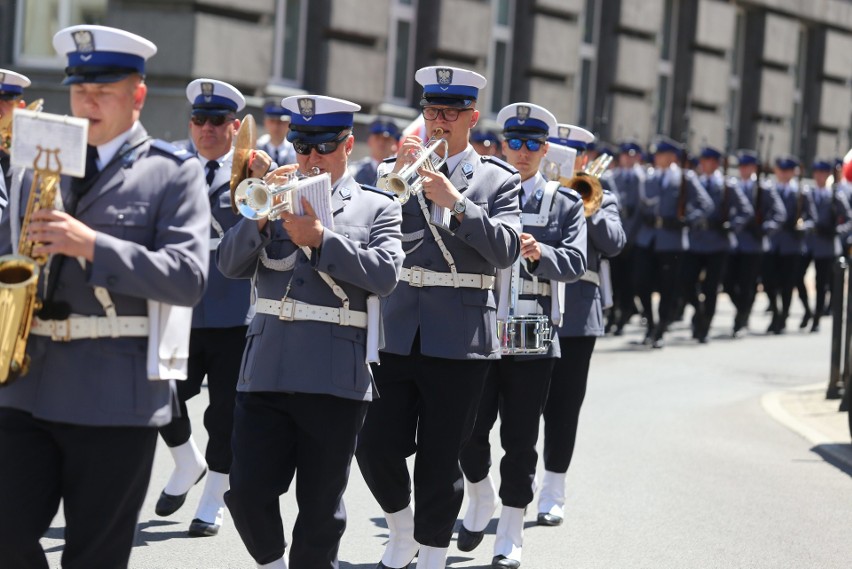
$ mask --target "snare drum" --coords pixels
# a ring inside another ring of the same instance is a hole
[[[543,354],[548,351],[551,341],[551,324],[548,316],[541,314],[533,314],[524,316],[509,316],[506,322],[498,320],[498,334],[501,344],[501,352],[505,355],[532,354]]]

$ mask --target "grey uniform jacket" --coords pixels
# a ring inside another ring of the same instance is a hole
[[[638,215],[640,201],[644,193],[644,187],[646,176],[646,170],[637,164],[629,168],[617,168],[612,172],[616,182],[618,200],[622,222],[628,241],[632,244],[635,240],[642,221]]]
[[[240,279],[230,279],[224,276],[216,265],[215,253],[211,253],[208,284],[205,294],[193,311],[193,328],[219,328],[243,326],[249,323],[254,313],[250,300],[251,281]],[[221,230],[226,231],[243,218],[232,211],[230,197],[230,178],[232,159],[231,152],[217,171],[211,184],[207,191],[213,219]],[[219,240],[220,236],[212,223],[208,223],[207,233],[211,244]],[[211,250],[215,252],[215,247],[211,246]]]
[[[367,156],[351,164],[349,168],[350,172],[359,184],[375,185],[377,180],[377,167],[370,156]]]
[[[734,180],[726,180],[720,171],[716,171],[712,176],[703,175],[698,178],[707,192],[714,204],[713,213],[707,218],[705,223],[700,223],[694,228],[690,230],[690,252],[700,254],[726,252],[736,248],[736,234],[753,216],[754,211],[751,205]]]
[[[565,308],[562,326],[557,329],[559,337],[594,336],[602,336],[604,332],[601,291],[599,285],[583,280],[566,285],[565,296]],[[618,199],[614,194],[605,191],[600,209],[586,220],[587,238],[587,257],[589,271],[599,272],[601,257],[612,257],[618,255],[626,244],[626,236],[619,213]]]
[[[745,198],[752,206],[754,215],[737,234],[737,252],[743,254],[760,254],[770,250],[770,237],[780,229],[786,218],[786,214],[783,203],[772,185],[765,181],[759,181],[756,175],[740,181],[740,188]]]
[[[787,184],[776,184],[775,186],[786,211],[786,220],[779,231],[771,237],[771,251],[776,254],[783,255],[804,255],[807,250],[806,234],[814,229],[814,221],[816,217],[816,212],[811,194],[806,187],[800,187],[797,180],[793,179]],[[797,220],[799,216],[803,222],[801,230],[796,230]]]
[[[583,202],[579,194],[573,190],[562,187],[555,194],[548,217],[547,226],[524,225],[523,232],[531,234],[540,244],[541,256],[537,262],[521,262],[521,278],[530,280],[534,275],[541,282],[551,281],[573,283],[585,273],[588,267],[587,256],[587,224],[584,215]],[[539,172],[535,176],[540,180],[536,187],[536,192],[525,202],[522,212],[534,215],[540,211],[542,195],[538,190],[543,190],[546,182]],[[541,307],[540,314],[551,315],[552,296],[519,295],[520,300],[535,299]],[[551,342],[547,357],[560,357],[559,342]],[[542,356],[518,356],[526,358],[533,358]],[[556,332],[555,326],[551,332],[555,338]],[[568,295],[566,286],[566,305]]]
[[[500,354],[497,336],[495,296],[493,290],[445,287],[413,287],[402,280],[393,294],[382,302],[386,341],[385,352],[403,355],[409,354],[416,334],[420,332],[420,352],[427,356],[451,359],[498,359]],[[504,162],[492,157],[480,157],[469,144],[458,166],[451,172],[450,181],[467,200],[466,211],[460,224],[453,217],[451,233],[439,229],[444,242],[454,259],[458,272],[496,275],[496,269],[509,267],[519,255],[520,211],[518,197],[520,177],[516,170]],[[406,252],[405,268],[418,267],[439,272],[449,272],[449,268],[423,216],[415,195],[403,207],[402,229]]]
[[[90,190],[80,200],[74,216],[97,232],[93,262],[82,268],[76,259],[65,259],[54,298],[69,303],[73,314],[104,316],[104,309],[93,294],[93,286],[106,287],[120,316],[147,316],[147,299],[191,307],[201,298],[206,283],[209,249],[206,237],[210,213],[201,166],[193,156],[162,141],[146,141],[122,158],[115,159],[102,170]],[[161,426],[171,421],[172,381],[148,381],[146,363],[147,337],[127,337],[54,341],[50,337],[30,335],[27,347],[31,362],[29,374],[0,390],[0,406],[24,410],[43,420],[95,426]],[[11,252],[9,214],[5,211],[0,226],[2,253]],[[61,188],[64,203],[71,203],[70,178],[62,177]],[[25,180],[18,215],[24,214],[30,183]],[[140,125],[131,136],[130,145],[147,137]]]
[[[852,230],[852,213],[849,202],[845,193],[839,189],[832,189],[831,187],[819,188],[813,187],[810,192],[813,199],[816,214],[814,231],[807,236],[809,250],[812,256],[817,259],[832,258],[841,254],[841,243],[840,236]]]
[[[327,273],[348,295],[351,310],[365,311],[369,294],[388,295],[396,286],[403,259],[400,230],[401,215],[399,203],[389,195],[370,188],[363,188],[347,173],[332,192],[331,203],[335,229],[324,229],[321,247],[312,251],[311,259],[292,242],[282,221],[269,222],[261,233],[255,221],[243,219],[227,232],[217,252],[218,266],[227,277],[247,279],[256,274],[256,291],[259,298],[280,300],[285,296],[309,304],[340,308],[341,302],[317,271]],[[252,392],[293,392],[323,394],[358,400],[372,400],[371,371],[365,360],[366,332],[363,328],[313,321],[284,321],[273,315],[257,313],[249,326],[248,340],[241,367],[237,390]],[[271,268],[269,260],[285,265]]]

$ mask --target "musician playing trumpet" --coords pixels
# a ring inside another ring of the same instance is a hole
[[[501,279],[501,300],[510,297],[511,306],[506,329],[513,324],[514,315],[539,314],[553,323],[542,351],[529,356],[526,349],[517,355],[514,348],[504,350],[504,355],[491,369],[483,391],[472,436],[460,455],[469,503],[458,537],[458,548],[470,552],[482,541],[485,529],[496,507],[495,489],[489,471],[491,465],[489,435],[499,412],[501,420],[501,443],[505,453],[501,463],[501,483],[499,493],[502,507],[497,527],[492,567],[520,567],[525,507],[533,500],[539,423],[554,365],[560,356],[559,341],[553,341],[556,327],[561,321],[562,288],[556,283],[574,282],[586,272],[586,226],[582,196],[556,181],[548,182],[538,170],[547,149],[548,131],[556,126],[556,117],[545,108],[529,103],[515,103],[503,108],[496,119],[503,124],[503,151],[509,163],[519,171],[523,183],[519,198],[522,211],[521,260],[509,273],[509,279]],[[512,289],[506,296],[502,290],[505,285]]]

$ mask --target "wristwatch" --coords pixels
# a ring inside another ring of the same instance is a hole
[[[461,215],[465,213],[466,207],[466,198],[462,197],[461,199],[455,202],[453,206],[452,211],[454,215]]]

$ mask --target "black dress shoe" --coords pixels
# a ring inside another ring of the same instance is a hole
[[[155,513],[159,516],[165,517],[175,513],[184,504],[188,491],[181,495],[171,495],[163,491],[160,496],[155,507]],[[196,481],[194,485],[198,483],[207,473],[206,467],[202,473]]]
[[[808,325],[810,321],[813,316],[811,312],[809,311],[804,314],[804,315],[800,324],[799,328],[801,329],[805,329]]]
[[[810,332],[812,333],[819,332],[820,328],[820,324],[818,319],[814,319]]]
[[[539,513],[537,517],[537,525],[544,526],[548,526],[552,527],[561,525],[563,521],[562,517],[548,513]]]
[[[516,569],[520,567],[520,561],[510,559],[502,555],[498,555],[493,558],[491,568],[507,568]]]
[[[376,567],[376,569],[393,569],[395,568],[390,568],[385,565],[380,561]],[[411,562],[410,562],[403,567],[398,569],[409,569]]]
[[[654,349],[661,349],[663,348],[665,344],[663,339],[662,338],[658,338],[653,340],[652,347]]]
[[[466,529],[462,523],[458,533],[457,546],[460,551],[467,552],[473,551],[482,541],[484,536],[484,530],[482,531],[474,532]]]
[[[206,522],[200,519],[194,518],[191,523],[187,534],[192,537],[204,537],[215,536],[219,533],[220,526],[219,524]]]

